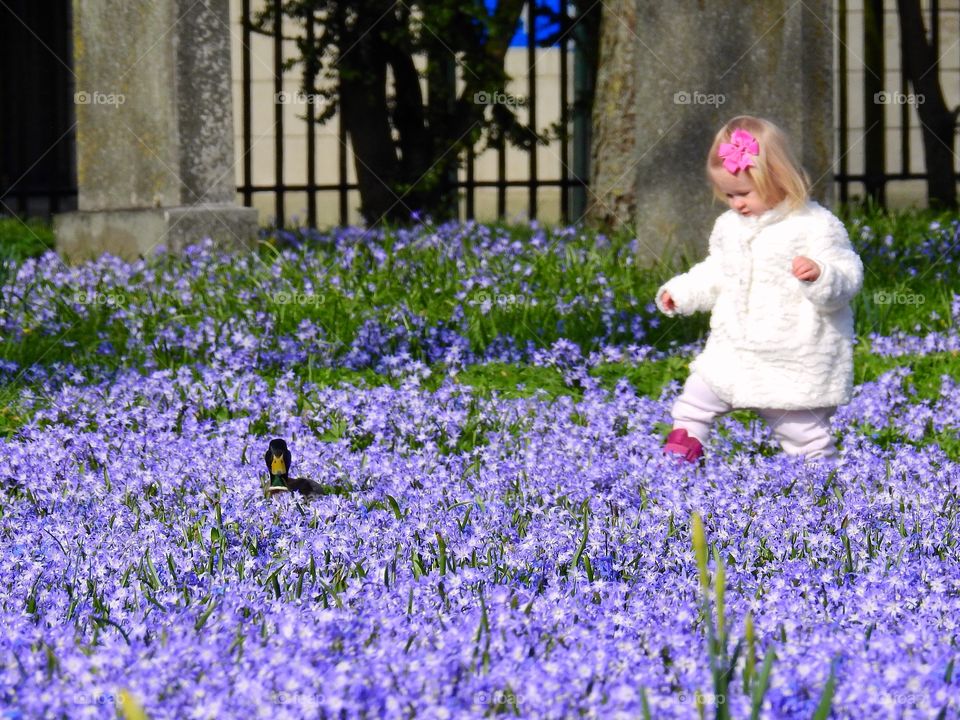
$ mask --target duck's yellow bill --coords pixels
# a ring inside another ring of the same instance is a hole
[[[286,473],[286,468],[285,463],[282,457],[274,456],[272,460],[271,469],[271,474],[279,474],[281,475]]]

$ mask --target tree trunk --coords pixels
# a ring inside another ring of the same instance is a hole
[[[956,124],[956,112],[948,109],[940,85],[937,58],[933,47],[927,38],[919,0],[898,0],[897,6],[901,33],[901,44],[903,65],[914,91],[916,106],[921,123],[928,182],[928,201],[931,206],[952,209],[957,207],[956,181],[954,167],[954,136]]]
[[[414,211],[423,211],[440,220],[458,216],[457,174],[462,150],[478,142],[485,125],[485,106],[474,101],[474,94],[504,89],[504,59],[526,0],[500,0],[483,33],[470,23],[468,15],[458,16],[455,3],[449,3],[453,17],[445,17],[439,7],[435,9],[448,32],[439,37],[428,22],[421,38],[415,41],[410,34],[411,8],[402,3],[390,5],[388,0],[369,0],[357,3],[334,2],[333,17],[329,18],[340,52],[336,66],[339,85],[339,114],[351,144],[361,199],[361,212],[368,226],[383,221],[406,223]],[[418,51],[427,55],[427,97],[421,90],[421,78],[413,59]],[[462,94],[457,95],[457,64],[464,65]],[[464,50],[464,60],[458,62],[451,47]],[[392,74],[394,88],[388,88],[388,67]]]
[[[864,3],[863,18],[865,35],[864,44],[864,158],[864,183],[865,195],[881,205],[885,205],[886,141],[885,104],[878,102],[878,98],[884,94],[885,62],[883,0],[868,0]]]
[[[431,152],[431,165],[423,176],[411,178],[411,182],[417,182],[425,200],[425,206],[430,208],[435,220],[444,220],[457,217],[458,213],[456,190],[455,186],[459,164],[459,154],[463,140],[456,135],[452,120],[455,116],[457,99],[456,90],[456,64],[449,51],[441,42],[428,43],[427,56],[427,84],[428,88],[427,113]]]
[[[391,133],[387,101],[387,65],[389,53],[372,24],[379,16],[372,14],[350,29],[344,17],[340,23],[342,46],[338,69],[341,120],[346,128],[353,154],[361,202],[360,211],[366,223],[372,225],[379,222],[405,219],[409,214],[393,189],[400,175],[400,163]],[[337,12],[345,12],[341,4]]]
[[[396,96],[392,122],[398,133],[398,142],[400,154],[400,171],[403,178],[413,182],[427,171],[431,163],[430,137],[427,131],[420,80],[411,54],[398,48],[390,48],[390,64],[396,84]]]
[[[632,0],[616,0],[604,4],[600,25],[600,42],[593,115],[593,131],[591,157],[592,175],[586,214],[588,223],[605,231],[633,223],[637,211],[636,176],[629,170],[636,159],[635,140],[636,129],[635,36],[633,29],[638,21],[637,3]]]

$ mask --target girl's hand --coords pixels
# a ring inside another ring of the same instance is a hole
[[[672,297],[668,291],[664,291],[660,296],[661,302],[664,308],[671,312],[675,310],[676,306]]]
[[[795,277],[803,281],[812,282],[818,279],[821,273],[820,267],[812,260],[804,256],[796,256],[792,262],[792,272]]]

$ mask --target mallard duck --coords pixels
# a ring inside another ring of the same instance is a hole
[[[307,495],[320,494],[321,486],[317,483],[307,478],[290,478],[289,474],[292,458],[291,453],[285,441],[279,437],[271,441],[264,457],[270,477],[269,493],[273,494],[281,492],[292,491]]]

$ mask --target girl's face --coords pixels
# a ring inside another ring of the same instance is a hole
[[[726,198],[729,207],[742,216],[760,215],[770,209],[759,195],[752,181],[744,170],[734,175],[721,167],[711,171],[713,181],[718,189]]]

